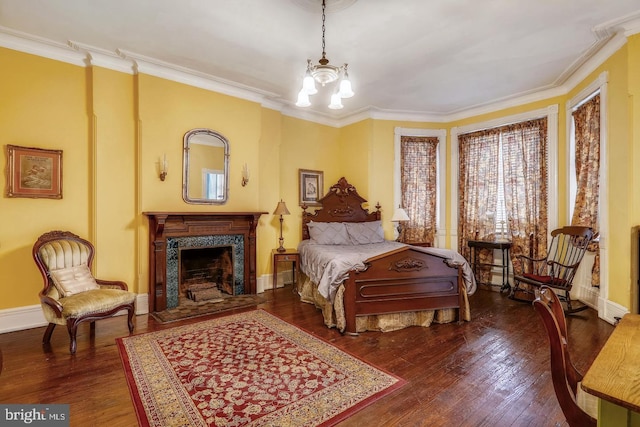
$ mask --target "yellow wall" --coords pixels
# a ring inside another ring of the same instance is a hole
[[[640,175],[633,166],[639,164],[640,124],[634,117],[640,93],[640,35],[633,38],[567,95],[447,123],[412,122],[368,119],[339,129],[283,115],[256,103],[143,74],[131,75],[96,67],[81,67],[1,48],[0,63],[11,65],[0,68],[0,127],[0,143],[64,150],[63,200],[2,198],[0,213],[0,286],[10,289],[0,301],[0,309],[17,308],[37,304],[37,292],[43,284],[30,255],[33,242],[42,232],[65,228],[92,240],[99,246],[95,272],[101,277],[126,279],[133,291],[144,293],[148,291],[148,239],[145,211],[264,211],[258,227],[258,276],[271,273],[271,249],[278,247],[279,221],[272,213],[279,199],[283,199],[292,213],[284,218],[283,236],[287,247],[295,247],[300,239],[299,168],[324,171],[324,191],[344,175],[369,202],[370,212],[381,203],[386,236],[393,235],[389,219],[393,211],[393,148],[395,127],[447,129],[447,165],[451,163],[450,128],[475,123],[559,104],[558,166],[559,188],[559,225],[567,222],[566,144],[565,103],[603,71],[609,72],[607,189],[609,196],[609,299],[630,308],[636,267],[630,252],[635,251],[632,229],[640,223],[640,198],[636,196]],[[192,128],[210,128],[223,134],[230,142],[230,177],[229,202],[224,205],[189,205],[182,200],[182,141],[185,133]],[[158,160],[166,154],[170,168],[165,182],[158,179]],[[251,175],[248,185],[241,186],[242,167],[246,162]],[[446,199],[446,222],[450,218],[453,201]],[[447,194],[455,184],[447,173]]]
[[[636,35],[630,38],[627,46],[628,54],[628,69],[627,78],[629,95],[627,105],[626,117],[629,146],[629,152],[626,160],[630,169],[631,184],[623,196],[613,196],[611,202],[620,197],[626,197],[630,200],[632,215],[631,219],[634,231],[631,235],[630,251],[629,255],[631,260],[639,260],[638,247],[638,228],[640,224],[640,199],[638,195],[640,187],[640,168],[636,165],[640,165],[640,121],[637,116],[640,111],[640,35]],[[633,278],[640,278],[640,272],[636,263],[631,261],[631,287],[635,284]],[[640,310],[636,302],[635,312]],[[617,301],[623,301],[616,294]],[[635,300],[638,301],[637,294]]]
[[[138,261],[136,247],[136,236],[138,225],[136,218],[136,164],[135,129],[133,87],[133,76],[101,68],[87,68],[88,79],[87,84],[89,115],[86,121],[89,131],[85,141],[89,149],[88,162],[89,166],[87,202],[89,206],[90,228],[85,236],[81,230],[71,230],[92,241],[97,248],[94,264],[94,273],[101,278],[113,280],[123,280],[135,289]],[[76,183],[65,181],[65,189],[74,187]],[[65,175],[74,165],[66,163],[64,170]]]
[[[91,207],[89,203],[91,172],[91,151],[88,141],[89,132],[88,117],[87,70],[60,62],[0,48],[0,92],[2,99],[0,103],[0,141],[4,154],[3,170],[6,170],[6,144],[63,150],[63,200],[45,199],[7,198],[4,194],[0,204],[0,287],[3,296],[0,300],[0,309],[25,306],[38,303],[37,294],[43,284],[31,255],[32,246],[38,236],[47,231],[58,229],[68,229],[87,236],[90,230]],[[3,192],[6,195],[6,173],[0,176]]]
[[[339,129],[294,118],[283,116],[282,138],[280,149],[280,168],[279,172],[280,186],[280,196],[286,203],[291,215],[284,218],[283,235],[286,248],[295,248],[301,238],[301,214],[302,210],[299,205],[299,169],[316,170],[323,171],[324,192],[342,176],[340,168],[340,161],[338,157],[339,147]],[[279,233],[279,222],[275,217],[273,224],[277,224]],[[275,202],[271,210],[275,209]]]

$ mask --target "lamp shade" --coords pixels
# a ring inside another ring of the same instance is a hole
[[[404,209],[400,207],[398,207],[394,212],[393,216],[391,220],[391,221],[395,222],[404,221],[409,221],[410,219]]]
[[[275,210],[273,213],[275,215],[289,215],[290,213],[287,208],[285,203],[282,199],[281,201],[279,201]]]
[[[349,98],[353,96],[354,96],[354,92],[353,92],[350,80],[348,79],[348,75],[345,74],[345,78],[340,82],[339,91],[340,97],[343,98]]]
[[[299,92],[297,101],[295,106],[302,107],[306,107],[311,105],[309,98],[309,94],[303,89]]]
[[[333,109],[342,109],[343,105],[341,101],[341,98],[339,93],[334,93],[331,97],[331,102],[328,106],[328,108]]]

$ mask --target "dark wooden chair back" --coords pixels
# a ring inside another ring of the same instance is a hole
[[[532,304],[540,316],[547,332],[550,345],[550,356],[552,379],[557,399],[569,425],[577,427],[596,426],[597,420],[585,412],[578,404],[579,383],[583,377],[573,364],[570,357],[566,321],[563,308],[559,298],[550,287],[542,286],[537,297]]]
[[[584,305],[578,308],[574,308],[571,303],[570,294],[576,272],[594,236],[592,229],[588,227],[578,226],[566,226],[552,231],[551,235],[552,239],[545,257],[536,259],[525,255],[519,255],[522,271],[518,271],[514,276],[515,286],[511,296],[515,296],[525,287],[538,288],[544,285],[559,290],[563,292],[562,299],[567,303],[567,312],[574,312],[588,307]]]

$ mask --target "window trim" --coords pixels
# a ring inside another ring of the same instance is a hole
[[[558,104],[553,104],[548,107],[486,121],[452,128],[451,133],[451,178],[452,186],[450,194],[451,207],[450,230],[451,249],[458,251],[458,217],[459,213],[458,200],[459,165],[459,142],[458,135],[481,130],[488,129],[545,117],[547,118],[548,145],[548,177],[548,222],[549,232],[557,227],[558,223],[558,112]]]
[[[437,164],[437,188],[436,229],[434,247],[444,247],[446,235],[446,229],[444,226],[446,215],[446,129],[430,129],[410,128],[394,127],[394,209],[401,204],[401,178],[400,174],[401,154],[401,136],[416,137],[438,137]]]

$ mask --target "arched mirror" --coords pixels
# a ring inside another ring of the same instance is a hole
[[[228,197],[228,170],[229,144],[226,138],[220,134],[209,129],[193,129],[186,133],[184,137],[183,169],[184,173],[183,180],[183,198],[187,203],[200,204],[225,204]]]

